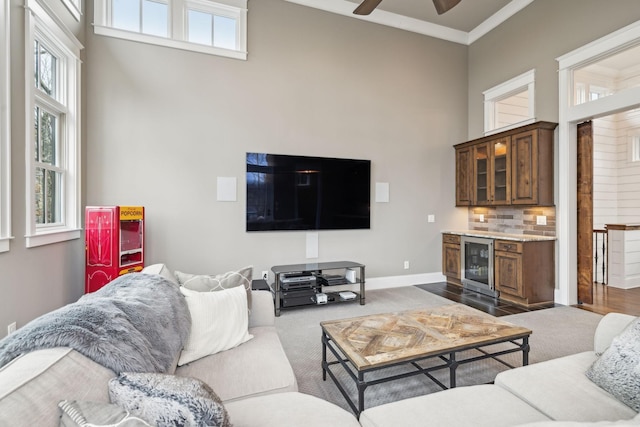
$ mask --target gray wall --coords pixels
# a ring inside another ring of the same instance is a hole
[[[306,232],[245,233],[245,153],[249,151],[371,159],[373,182],[390,182],[390,204],[372,203],[372,229],[355,231],[324,231],[319,233],[319,258],[309,262],[347,259],[365,263],[368,278],[441,272],[441,229],[464,226],[467,212],[454,213],[454,159],[452,145],[466,139],[467,47],[277,0],[250,1],[248,42],[249,60],[240,61],[87,34],[87,204],[140,204],[146,207],[147,262],[165,262],[173,270],[207,273],[221,272],[251,264],[256,277],[273,265],[306,262]],[[217,177],[237,177],[238,202],[216,202]],[[427,214],[436,214],[436,223],[427,223]],[[403,260],[410,260],[410,270],[403,270]]]
[[[10,252],[0,253],[0,337],[5,336],[8,324],[15,321],[19,327],[38,316],[78,298],[84,291],[83,278],[84,242],[79,240],[29,249],[25,248],[25,141],[25,102],[24,98],[25,76],[31,76],[31,72],[25,73],[24,42],[24,2],[20,0],[10,0],[11,29],[11,151],[11,195],[12,234],[15,238],[11,241]],[[51,1],[50,6],[82,43],[84,36],[84,25],[74,20],[60,1]]]
[[[531,69],[536,69],[536,115],[538,120],[557,122],[559,105],[558,90],[558,65],[556,58],[634,22],[640,19],[640,3],[636,0],[536,0],[509,20],[474,43],[469,48],[469,139],[483,136],[483,91]]]

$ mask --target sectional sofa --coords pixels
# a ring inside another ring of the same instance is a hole
[[[234,347],[203,356],[194,354],[195,360],[179,361],[189,351],[197,325],[192,323],[190,340],[164,374],[174,378],[194,378],[206,384],[215,393],[233,426],[355,426],[369,427],[452,426],[485,426],[490,427],[525,425],[544,427],[559,426],[601,426],[640,425],[640,417],[637,413],[638,391],[638,347],[640,340],[633,338],[640,328],[637,318],[620,314],[609,314],[599,323],[594,340],[594,350],[502,372],[496,378],[494,384],[461,387],[366,409],[358,419],[351,413],[325,400],[298,392],[295,376],[276,332],[273,300],[269,291],[248,291],[251,308],[245,330],[252,338]],[[32,350],[15,358],[0,368],[0,426],[29,426],[88,425],[81,422],[65,422],[66,413],[59,407],[60,402],[91,402],[96,405],[109,406],[111,385],[121,375],[71,348],[61,346]],[[599,360],[608,359],[613,350],[623,350],[631,363],[632,371],[616,376],[616,372],[629,367],[619,363],[611,373],[616,381],[629,382],[636,395],[617,397],[618,390],[607,391],[585,376]],[[151,277],[172,277],[161,267],[147,271]],[[6,347],[6,338],[0,341],[0,363]],[[194,305],[190,307],[194,323],[197,317]],[[121,427],[130,427],[139,425],[133,421]],[[250,278],[250,271],[243,275]]]

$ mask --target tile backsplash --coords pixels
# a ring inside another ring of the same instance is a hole
[[[476,230],[517,234],[524,234],[556,237],[556,212],[555,207],[520,207],[506,206],[504,207],[476,207],[468,209],[468,221],[470,230]],[[538,225],[539,218],[542,222],[546,221],[546,225]]]

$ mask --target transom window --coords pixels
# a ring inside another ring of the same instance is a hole
[[[97,34],[211,54],[246,60],[247,0],[96,0],[94,27]]]
[[[26,70],[32,70],[32,78],[27,80],[27,107],[32,112],[27,119],[27,156],[28,164],[26,181],[27,189],[27,248],[81,237],[80,228],[80,164],[80,125],[79,110],[80,88],[80,44],[54,15],[49,15],[37,0],[26,0]]]
[[[486,135],[495,133],[531,123],[535,121],[535,69],[523,74],[490,89],[484,92],[485,132]]]

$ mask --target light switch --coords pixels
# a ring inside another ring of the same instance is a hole
[[[547,217],[543,215],[539,215],[538,217],[537,215],[537,225],[547,225]]]
[[[428,222],[430,223],[434,223],[435,221],[435,215],[431,214],[429,215],[428,216]]]

